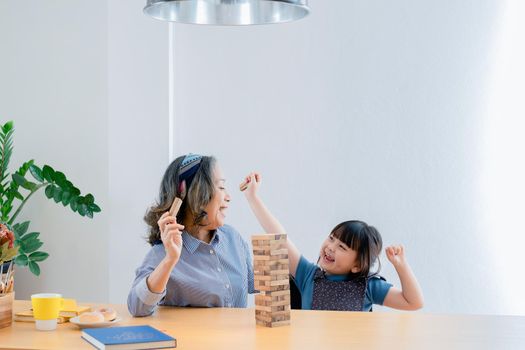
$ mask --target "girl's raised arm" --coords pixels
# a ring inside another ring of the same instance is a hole
[[[386,247],[385,251],[388,259],[393,265],[398,273],[402,288],[401,289],[392,287],[387,294],[383,303],[384,306],[402,310],[416,310],[423,307],[423,295],[417,280],[405,258],[404,249],[402,245]]]
[[[259,186],[261,182],[261,175],[252,171],[245,179],[243,185],[246,198],[254,214],[266,233],[286,234],[286,231],[280,223],[265,206],[263,201],[258,197],[257,192]],[[296,270],[300,259],[300,252],[287,236],[287,242],[290,270],[290,274],[295,277]]]

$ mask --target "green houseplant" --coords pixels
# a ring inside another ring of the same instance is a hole
[[[94,213],[100,212],[100,207],[95,203],[95,199],[92,194],[82,195],[80,190],[61,172],[54,169],[50,165],[37,166],[32,159],[24,163],[13,173],[9,173],[8,167],[13,148],[13,122],[10,121],[0,126],[0,223],[6,226],[8,230],[14,233],[14,243],[9,247],[7,243],[0,246],[0,259],[5,252],[4,261],[7,256],[11,258],[15,250],[14,263],[19,266],[26,266],[34,274],[38,276],[41,270],[38,263],[48,258],[49,254],[41,250],[43,243],[39,238],[40,233],[29,230],[30,221],[18,222],[17,217],[28,200],[39,190],[43,188],[46,197],[63,206],[68,207],[73,211],[84,217],[93,218]]]

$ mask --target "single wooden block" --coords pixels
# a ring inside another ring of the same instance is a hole
[[[291,317],[290,313],[289,312],[281,315],[272,317],[272,322],[277,322],[289,320]]]
[[[281,301],[265,300],[256,300],[255,303],[256,306],[269,307],[286,306],[290,306],[290,299],[288,298],[289,299],[279,300]]]
[[[290,320],[278,322],[268,322],[256,320],[256,324],[266,327],[271,328],[287,325],[289,325],[290,324]]]
[[[289,280],[289,275],[287,274],[254,274],[254,280],[267,281],[286,280],[284,279]]]
[[[265,311],[270,313],[271,316],[273,316],[278,312],[290,311],[290,306],[288,302],[287,304],[275,305],[255,305],[255,310]]]
[[[290,310],[277,311],[273,312],[269,311],[259,310],[255,310],[256,315],[256,319],[262,320],[267,322],[271,322],[284,320],[290,317]]]
[[[280,254],[286,255],[287,258],[288,256],[288,249],[286,248],[282,248],[284,249],[276,249],[270,250],[270,255],[282,255]]]
[[[272,234],[261,234],[259,235],[252,235],[251,238],[252,242],[255,241],[264,241],[275,240],[274,235]]]
[[[267,269],[265,269],[261,268],[260,271],[261,271],[261,275],[273,276],[276,275],[276,276],[283,275],[289,276],[289,268],[280,270],[274,269],[273,270],[269,268]]]
[[[289,280],[288,278],[284,279],[272,280],[263,280],[255,278],[254,281],[255,282],[260,285],[270,286],[289,285]]]
[[[257,255],[270,255],[272,251],[269,247],[263,247],[253,246],[253,252],[254,256]]]
[[[280,303],[284,301],[290,301],[290,295],[289,290],[284,290],[286,291],[270,292],[267,293],[279,293],[284,292],[287,294],[271,295],[260,295],[264,293],[264,292],[255,296],[255,303],[260,305],[264,305],[267,306],[272,304],[270,303]]]
[[[290,324],[290,319],[286,320],[277,322],[272,322],[266,327],[276,327],[288,325]]]
[[[267,241],[267,243],[252,243],[253,251],[254,254],[259,255],[264,254],[268,254],[268,252],[280,250],[285,249],[287,249],[286,241],[282,242]]]
[[[284,259],[288,260],[288,254],[278,254],[272,255],[270,254],[269,256],[271,261],[284,260]]]
[[[288,254],[270,255],[271,254],[266,255],[262,255],[254,254],[253,258],[255,259],[253,260],[270,261],[280,261],[286,259],[288,259]]]
[[[288,265],[279,264],[273,266],[269,265],[265,266],[261,265],[255,265],[254,268],[254,274],[270,275],[278,273],[280,274],[282,272],[277,272],[277,271],[281,271],[285,270],[288,271],[289,267]],[[275,271],[277,273],[271,273]]]
[[[289,279],[287,278],[284,280],[279,280],[273,281],[269,281],[270,286],[274,286],[289,285]]]
[[[260,259],[253,259],[255,260],[254,263],[255,265],[264,266],[274,266],[279,265],[279,264],[288,266],[289,262],[288,258],[286,257],[287,258],[273,259],[266,259],[268,260]]]
[[[270,292],[279,291],[283,291],[288,290],[289,292],[289,285],[281,285],[269,286],[261,284],[255,284],[254,282],[254,287],[256,290]]]
[[[251,238],[252,241],[259,241],[272,240],[276,241],[281,240],[286,240],[287,235],[285,234],[261,234],[259,235],[252,235]]]
[[[276,297],[290,294],[289,290],[281,290],[279,291],[274,291],[262,292],[258,294],[259,296],[264,297]]]
[[[269,255],[254,255],[253,258],[255,260],[264,260],[268,261],[272,259],[271,258]]]

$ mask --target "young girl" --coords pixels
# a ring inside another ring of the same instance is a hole
[[[388,260],[392,263],[398,274],[402,288],[396,288],[379,276],[378,272],[372,273],[371,268],[377,262],[382,246],[381,234],[374,228],[361,221],[346,221],[336,226],[322,244],[317,264],[311,263],[304,258],[292,242],[288,239],[288,251],[290,274],[294,277],[301,295],[302,309],[361,311],[370,311],[374,303],[401,310],[417,310],[423,306],[423,296],[417,280],[405,258],[403,246],[390,246],[385,249]],[[252,173],[245,178],[246,185],[245,194],[251,208],[264,230],[269,233],[285,233],[284,228],[272,215],[258,196],[257,192],[262,177],[257,173]]]

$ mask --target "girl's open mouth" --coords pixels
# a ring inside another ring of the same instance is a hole
[[[332,263],[336,260],[334,258],[326,254],[324,254],[323,259],[326,260],[324,261],[328,263]]]

